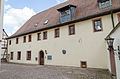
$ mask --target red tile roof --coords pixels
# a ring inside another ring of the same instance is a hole
[[[120,7],[120,0],[112,0],[112,7],[111,7],[104,9],[99,9],[98,6],[97,0],[71,0],[67,1],[63,3],[48,9],[33,16],[15,33],[11,36],[8,38],[11,38],[19,36],[26,34],[32,33],[38,31],[42,29],[45,30],[43,29],[47,29],[51,27],[63,25],[61,24],[60,23],[59,12],[56,10],[63,7],[64,6],[71,4],[71,5],[75,5],[76,7],[76,8],[73,18],[71,22],[77,20],[87,17],[88,17],[89,20],[89,17],[87,16],[96,15],[109,11],[108,12],[113,9],[118,9],[119,11]],[[48,24],[44,25],[44,23],[48,18],[48,21],[49,19]],[[34,24],[38,23],[39,23],[37,27],[34,27]],[[69,21],[68,23],[70,23]]]

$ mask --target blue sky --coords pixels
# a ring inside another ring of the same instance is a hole
[[[47,9],[56,5],[64,2],[68,0],[5,0],[5,4],[4,17],[4,28],[8,34],[9,35],[11,35],[17,31],[29,18],[37,13],[38,13]]]

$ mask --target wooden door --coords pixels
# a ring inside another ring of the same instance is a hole
[[[116,74],[116,70],[115,59],[114,53],[114,49],[111,48],[110,51],[110,58],[111,70],[112,74],[116,75],[114,74]]]
[[[40,51],[39,56],[39,63],[40,65],[44,65],[44,52],[42,51]]]

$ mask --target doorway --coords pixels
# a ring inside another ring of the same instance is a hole
[[[44,65],[44,53],[45,52],[41,51],[39,53],[39,65]]]

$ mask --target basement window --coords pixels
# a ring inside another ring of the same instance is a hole
[[[81,68],[87,68],[87,62],[85,61],[81,61]]]

